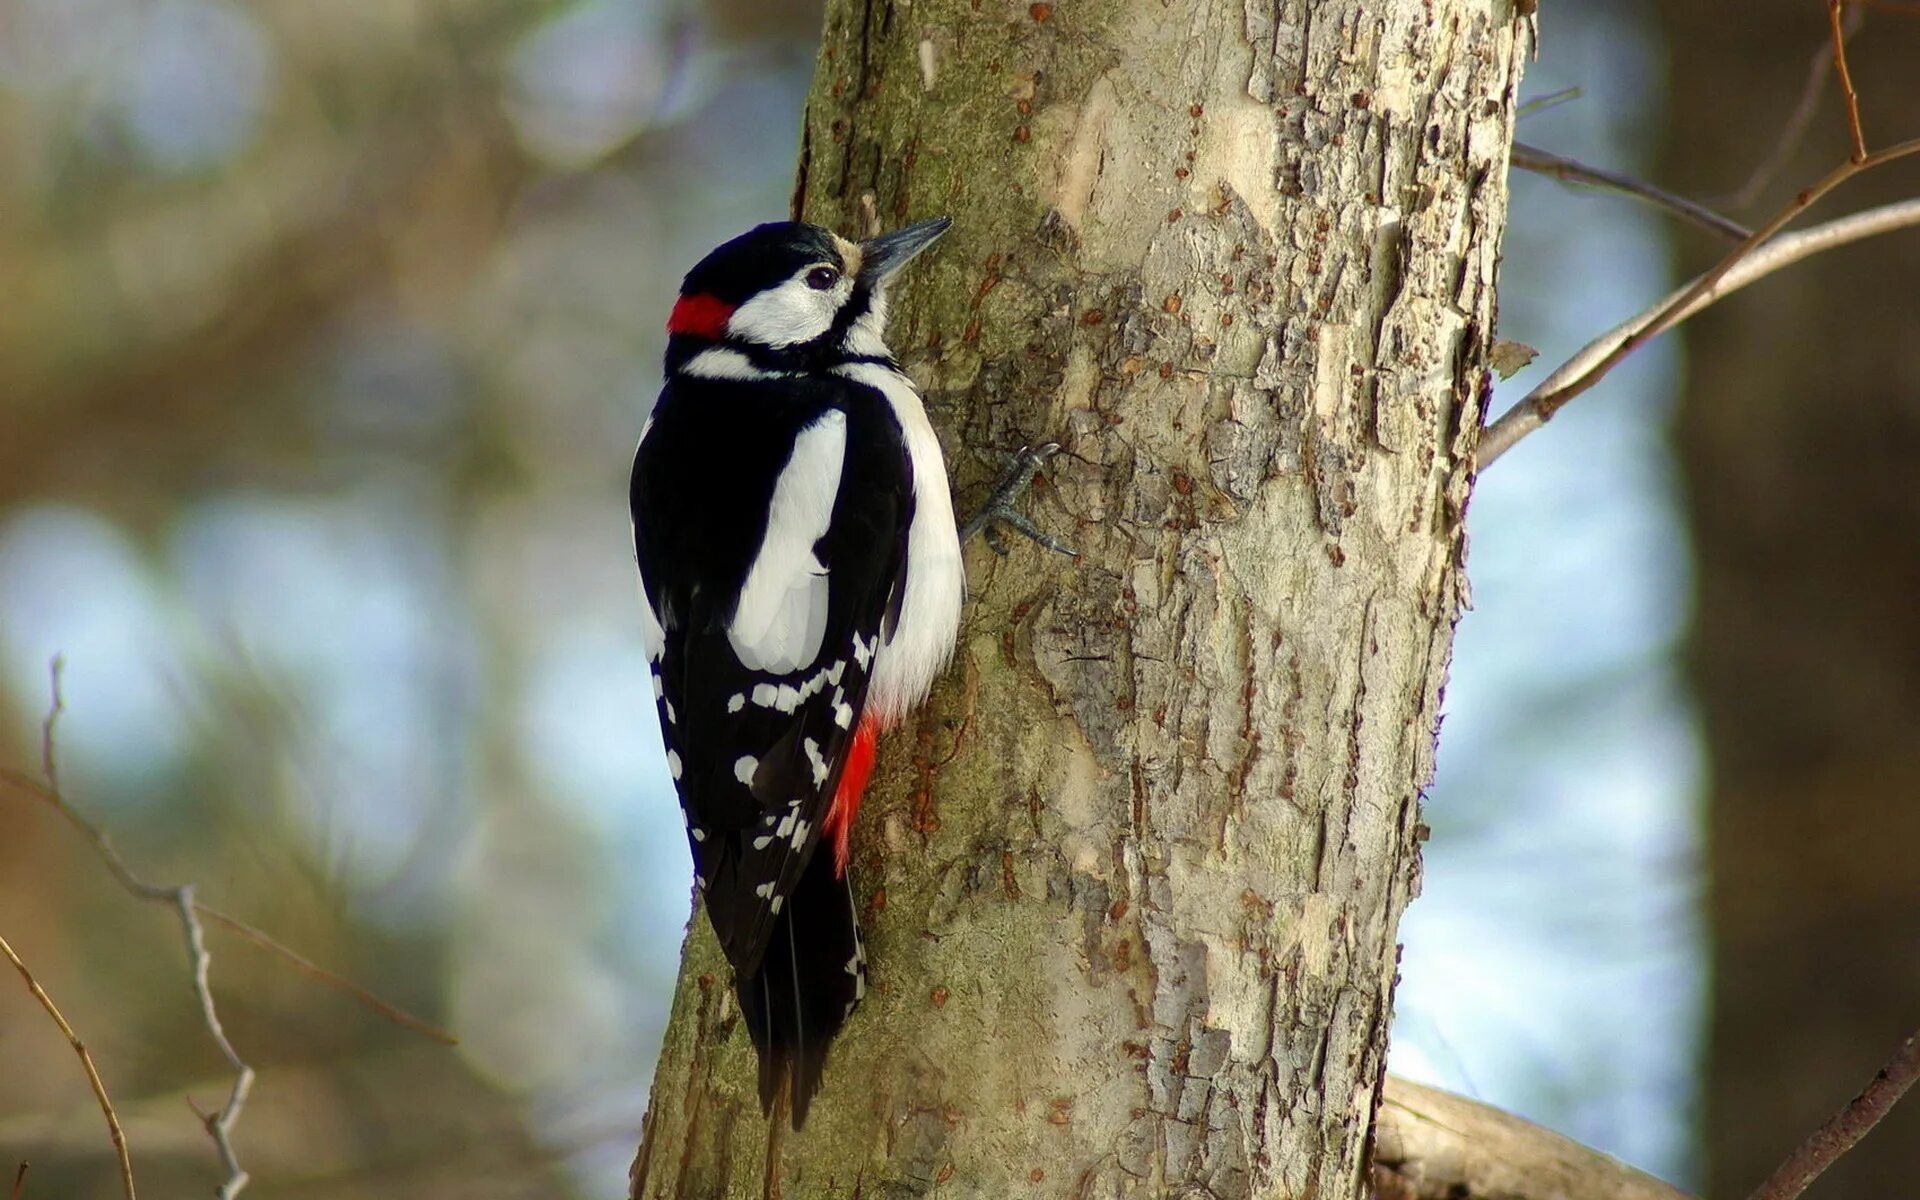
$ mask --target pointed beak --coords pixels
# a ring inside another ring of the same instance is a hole
[[[860,276],[874,287],[884,286],[892,276],[942,235],[952,224],[952,219],[944,216],[916,223],[862,242]]]

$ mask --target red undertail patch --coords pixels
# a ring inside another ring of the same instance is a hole
[[[836,875],[843,876],[848,862],[850,832],[876,757],[878,728],[872,717],[863,716],[850,747],[833,800],[822,827],[823,836],[831,836],[835,861]]]
[[[682,295],[674,305],[667,326],[667,333],[674,335],[690,335],[719,341],[724,336],[727,324],[735,307],[710,294]]]

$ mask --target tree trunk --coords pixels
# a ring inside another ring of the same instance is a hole
[[[1055,6],[990,0],[833,0],[809,109],[796,203],[809,219],[859,233],[946,211],[957,224],[897,307],[890,340],[925,388],[965,499],[1024,441],[1063,440],[1036,516],[1078,545],[1077,561],[1020,544],[1007,559],[971,552],[973,602],[956,664],[924,715],[888,743],[855,842],[873,985],[834,1053],[805,1134],[769,1133],[755,1100],[752,1055],[706,922],[695,918],[634,1176],[635,1197],[1357,1196],[1386,1046],[1399,914],[1418,885],[1419,791],[1431,776],[1440,687],[1464,588],[1461,526],[1490,334],[1515,90],[1529,31],[1508,0],[1116,0]]]
[[[1920,236],[1906,232],[1816,258],[1729,300],[1687,326],[1686,380],[1678,437],[1700,582],[1689,652],[1712,772],[1708,814],[1713,984],[1705,1098],[1708,1196],[1741,1196],[1864,1082],[1920,1019],[1920,553],[1920,506],[1913,501],[1920,450],[1920,378],[1914,370],[1915,279],[1920,277]],[[1797,0],[1764,0],[1730,21],[1725,3],[1694,0],[1657,6],[1674,50],[1668,183],[1704,195],[1737,187],[1774,149],[1826,34],[1824,8]],[[1920,25],[1872,11],[1850,51],[1873,145],[1920,134],[1911,83]],[[1808,1192],[1816,1200],[1909,1194],[1920,1175],[1920,1107],[1908,1102]],[[1846,156],[1849,142],[1832,80],[1805,141],[1752,212],[1766,212]],[[1830,214],[1912,195],[1915,173],[1896,168],[1851,182],[1823,212]],[[1693,243],[1689,270],[1723,251]]]

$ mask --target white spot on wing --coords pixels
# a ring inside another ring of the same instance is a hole
[[[742,784],[751,786],[754,776],[759,764],[757,758],[753,756],[740,756],[735,763],[735,776]]]
[[[816,741],[812,737],[803,738],[803,748],[811,764],[815,788],[821,786],[826,782],[829,771],[829,767]]]
[[[745,695],[741,693],[736,693],[728,699],[727,710],[730,713],[737,713],[741,711],[745,703]]]
[[[680,780],[682,776],[682,762],[677,752],[669,749],[666,754],[666,760],[672,778],[676,781]]]
[[[823,637],[829,597],[827,571],[814,554],[814,545],[828,528],[839,489],[846,448],[846,414],[832,409],[801,431],[773,490],[766,532],[749,571],[728,629],[729,643],[745,668],[786,675],[811,663],[817,657]]]

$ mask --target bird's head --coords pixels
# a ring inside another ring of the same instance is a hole
[[[743,351],[755,361],[793,362],[888,356],[882,337],[886,319],[888,286],[902,267],[944,233],[952,221],[941,216],[860,242],[852,242],[818,226],[796,222],[763,224],[715,248],[687,274],[668,323],[670,369],[717,344]]]

